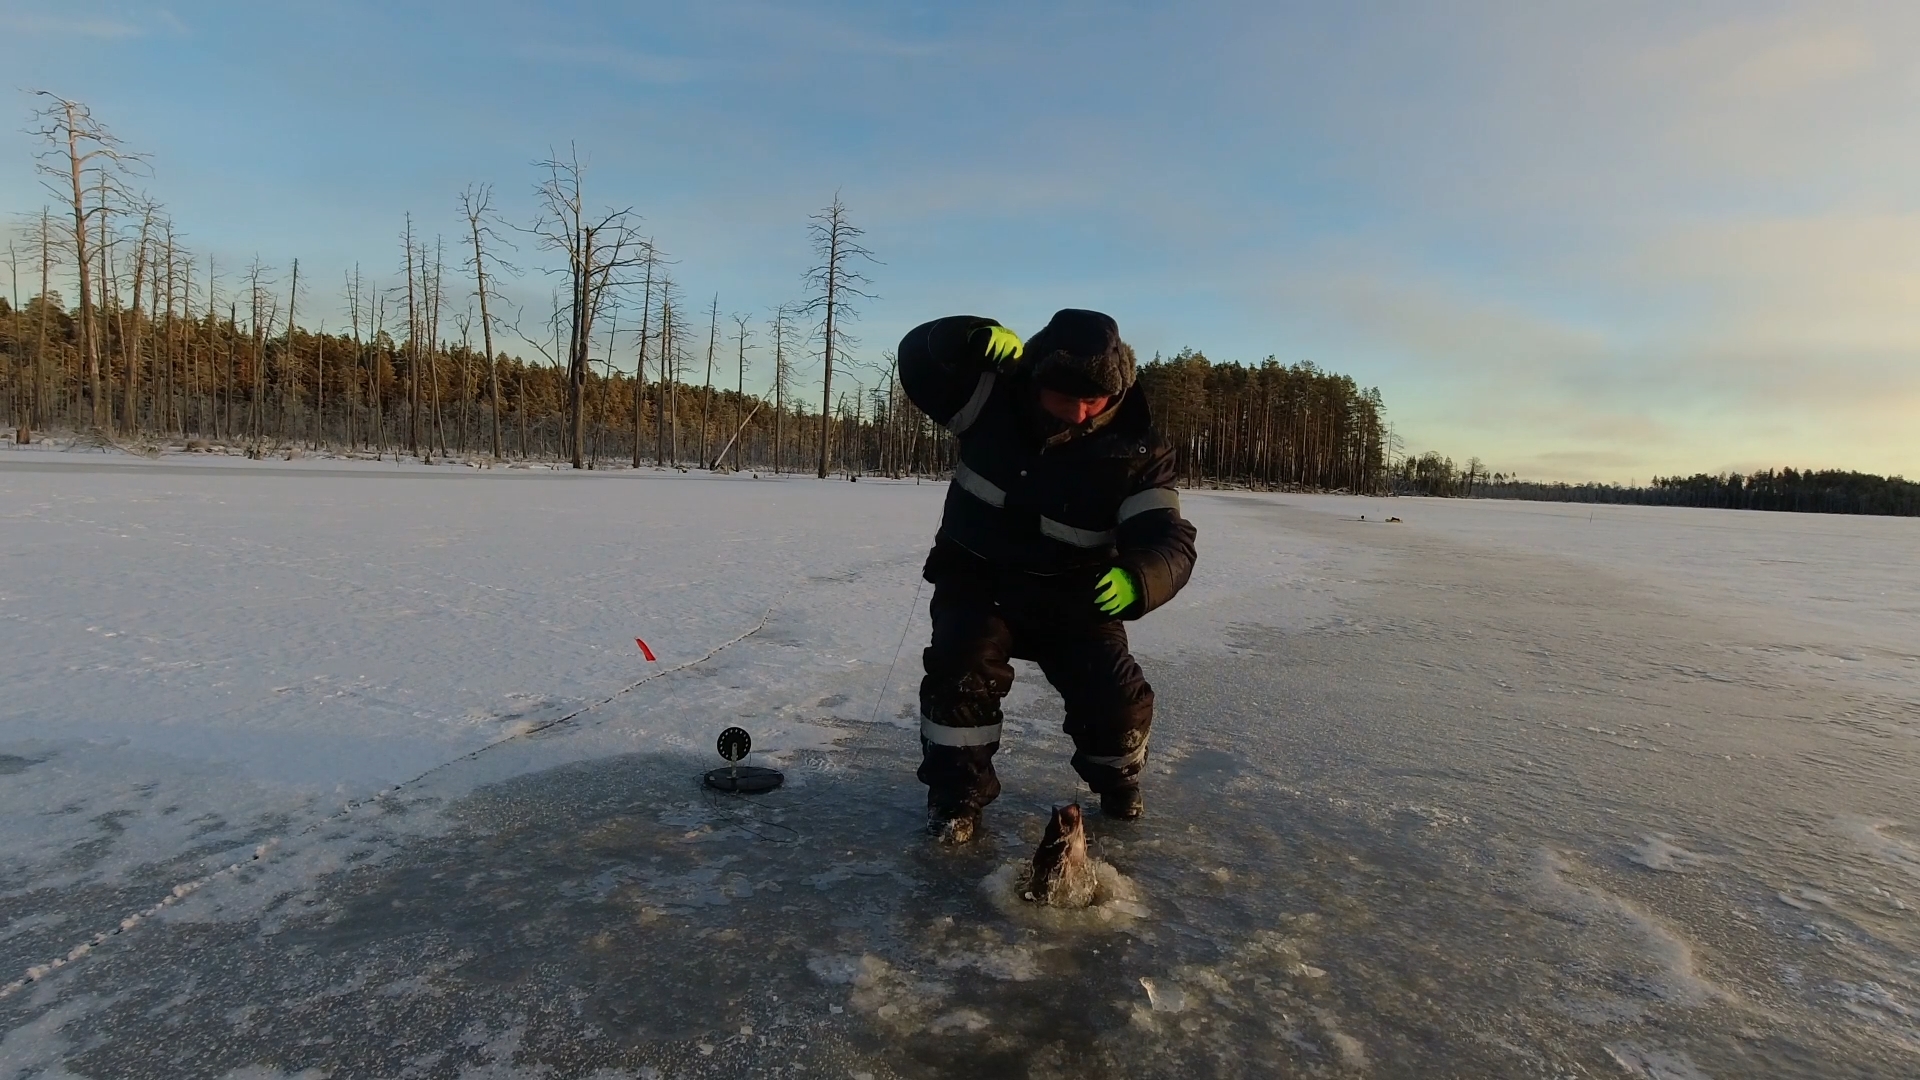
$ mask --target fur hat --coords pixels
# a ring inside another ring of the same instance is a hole
[[[1078,398],[1112,397],[1122,394],[1135,380],[1135,357],[1132,349],[1120,337],[1115,320],[1103,313],[1081,309],[1064,309],[1056,313],[1047,325],[1026,343],[1025,353],[1032,359],[1033,378],[1040,386]]]

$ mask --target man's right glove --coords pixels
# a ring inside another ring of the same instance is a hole
[[[985,366],[991,370],[1004,372],[1012,368],[1021,358],[1024,346],[1016,333],[1004,326],[981,326],[968,335],[968,344],[981,358]]]

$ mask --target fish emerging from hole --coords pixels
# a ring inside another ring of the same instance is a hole
[[[1085,908],[1093,902],[1097,885],[1093,862],[1087,852],[1081,807],[1074,803],[1054,809],[1043,838],[1033,857],[1029,881],[1022,895],[1028,901],[1066,908]]]

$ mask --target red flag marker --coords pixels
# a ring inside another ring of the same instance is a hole
[[[636,642],[646,661],[651,662],[655,662],[656,658],[654,654],[642,639],[636,638]]]

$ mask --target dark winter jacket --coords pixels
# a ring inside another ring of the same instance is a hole
[[[1142,597],[1124,616],[1132,619],[1169,601],[1188,582],[1195,558],[1195,528],[1180,515],[1172,449],[1152,425],[1147,400],[1135,384],[1108,410],[1078,427],[1046,434],[1028,372],[1018,365],[1005,374],[991,371],[967,341],[972,330],[999,324],[984,318],[956,316],[923,324],[907,334],[898,350],[900,380],[913,403],[956,435],[959,457],[928,575],[935,578],[944,548],[959,548],[1000,573],[1057,580],[1061,597],[1091,597],[1094,580],[1113,565],[1132,572]]]

